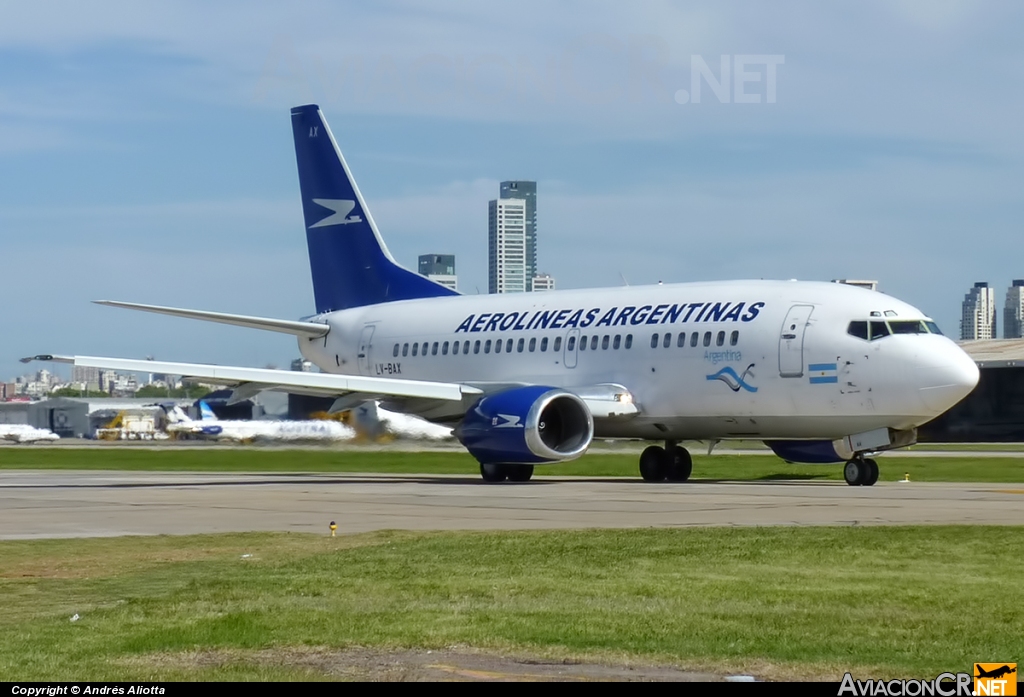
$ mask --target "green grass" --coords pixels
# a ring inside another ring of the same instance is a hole
[[[136,471],[307,472],[374,472],[398,474],[461,474],[478,477],[478,464],[465,452],[410,452],[358,449],[341,450],[315,449],[204,448],[172,447],[161,449],[98,446],[88,448],[0,447],[0,469],[102,469]],[[878,457],[882,481],[896,481],[908,473],[913,481],[1024,482],[1024,458],[946,457],[936,456],[923,458]],[[842,479],[841,465],[792,465],[770,455],[703,455],[695,452],[693,478],[699,480]],[[638,477],[637,453],[593,453],[570,463],[537,467],[537,475],[606,476]]]
[[[266,534],[0,542],[0,680],[308,679],[327,676],[266,657],[298,650],[336,650],[357,646],[385,649],[465,647],[498,653],[609,661],[663,663],[718,672],[743,671],[780,678],[839,678],[846,669],[865,677],[933,677],[941,671],[966,671],[974,660],[1018,660],[1024,615],[1024,528],[944,527],[710,529],[485,533],[379,533],[335,538],[292,534]],[[200,651],[235,656],[227,664],[189,660]]]

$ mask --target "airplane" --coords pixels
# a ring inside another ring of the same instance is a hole
[[[356,433],[349,426],[333,420],[284,421],[220,420],[205,400],[199,402],[200,420],[194,421],[176,404],[163,405],[167,418],[166,432],[176,438],[205,438],[243,442],[250,442],[254,440],[350,440]]]
[[[849,485],[870,486],[878,479],[878,465],[869,455],[916,443],[916,427],[940,415],[967,395],[980,379],[977,364],[918,309],[882,293],[836,283],[758,280],[705,282],[478,296],[462,295],[400,266],[391,255],[319,106],[305,105],[290,110],[316,313],[297,321],[115,301],[99,304],[295,335],[301,355],[322,369],[319,373],[98,357],[41,355],[30,358],[107,369],[182,375],[235,386],[231,400],[241,401],[264,389],[334,397],[333,412],[374,400],[386,409],[414,415],[454,428],[455,436],[478,462],[485,482],[528,481],[537,465],[574,460],[585,453],[595,438],[637,439],[659,442],[642,450],[639,473],[648,482],[688,481],[693,459],[681,441],[762,440],[787,462],[844,464],[844,478]]]
[[[34,442],[59,440],[59,436],[48,429],[40,429],[24,424],[0,424],[0,439],[20,443],[30,443]]]
[[[974,677],[983,678],[992,678],[996,679],[1012,673],[1016,672],[1016,667],[1011,668],[1008,664],[1001,667],[988,671],[976,666],[977,675]]]

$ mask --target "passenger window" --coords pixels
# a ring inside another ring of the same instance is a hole
[[[524,351],[524,347],[525,341],[522,337],[518,341],[517,348],[517,352],[521,353]]]
[[[680,332],[677,339],[677,347],[681,348],[685,346],[686,338],[686,332]]]
[[[402,355],[403,357],[408,356],[409,343],[405,343],[404,345],[403,343]]]
[[[671,344],[671,340],[672,338],[670,333],[666,333],[664,336],[663,344],[663,348],[670,348]]]
[[[452,354],[454,355],[458,355],[459,353],[460,343],[459,341],[455,341],[452,345]]]
[[[621,336],[619,335],[615,335],[613,341],[613,349],[617,351],[620,347],[621,343]]]
[[[418,343],[413,343],[412,346],[412,356],[417,356],[419,345]]]
[[[848,326],[847,334],[864,340],[868,339],[868,321],[851,321]]]
[[[567,345],[567,350],[572,352],[575,348],[576,338],[575,336],[571,336],[568,340]]]
[[[734,330],[731,334],[730,339],[730,346],[736,346],[738,342],[738,334],[739,334],[738,330]]]
[[[873,340],[887,336],[889,332],[887,324],[883,321],[870,321],[870,338]]]
[[[505,353],[511,353],[513,349],[513,339],[508,339],[506,343]]]
[[[439,343],[438,342],[434,342],[431,348],[431,355],[437,355]]]
[[[449,342],[445,341],[442,345],[442,355],[448,355],[449,346]]]
[[[545,337],[541,339],[540,348],[541,352],[546,352],[548,344],[548,339],[549,338]]]
[[[393,357],[398,357],[400,349],[400,345],[396,343],[394,346],[393,353]]]
[[[609,346],[609,335],[604,335],[602,339],[602,348],[603,350],[607,350]]]
[[[554,352],[558,352],[561,348],[562,337],[556,337],[554,341],[553,350]]]
[[[590,345],[590,349],[592,350],[596,350],[597,348],[598,340],[598,336],[594,334],[591,338]]]
[[[699,334],[698,332],[694,332],[691,337],[690,344],[691,347],[696,347],[698,344],[699,338]]]
[[[489,354],[491,349],[492,341],[493,340],[487,339],[484,345],[484,352],[485,354]]]
[[[625,347],[626,349],[630,349],[632,345],[632,340],[633,338],[631,334],[630,335],[626,335],[625,343]]]
[[[656,333],[652,335],[650,344],[651,348],[657,348],[659,344],[659,335],[660,334]]]
[[[498,339],[500,340],[495,341],[495,353],[501,353],[502,351],[503,344],[503,340]]]
[[[463,354],[469,354],[470,343],[468,340],[463,343]]]
[[[531,338],[529,341],[529,352],[535,352],[536,346],[537,341],[536,338]]]
[[[473,353],[475,354],[479,354],[480,350],[481,344],[480,340],[476,340],[474,343],[473,349]]]
[[[712,333],[709,331],[704,334],[703,345],[706,347],[710,346],[712,337]]]
[[[716,346],[720,347],[724,345],[725,341],[725,331],[719,331],[717,335],[716,342]]]
[[[588,341],[586,336],[582,336],[580,340],[580,345],[579,350],[584,351],[587,349],[587,345]]]

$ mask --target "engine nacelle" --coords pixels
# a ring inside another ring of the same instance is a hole
[[[593,419],[588,408],[580,397],[562,389],[545,386],[531,386],[512,389],[480,398],[465,415],[462,422],[454,429],[454,434],[473,456],[483,464],[531,464],[572,460],[583,454],[591,443],[594,433]]]
[[[778,456],[788,462],[810,464],[824,464],[845,462],[853,456],[853,452],[846,448],[843,439],[833,441],[829,440],[809,441],[794,440],[790,441],[775,440],[765,442]]]

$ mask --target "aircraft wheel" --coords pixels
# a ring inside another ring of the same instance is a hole
[[[861,485],[866,469],[865,462],[857,457],[848,461],[844,468],[844,478],[847,484],[851,486]]]
[[[490,483],[503,482],[508,476],[507,468],[503,465],[490,463],[492,464],[481,464],[480,469],[481,475],[484,481]]]
[[[534,465],[511,465],[507,467],[508,473],[508,480],[514,482],[526,482],[531,479],[534,471]]]
[[[692,472],[692,458],[687,449],[681,446],[676,446],[669,451],[666,451],[668,461],[667,472],[667,480],[673,482],[684,482],[688,480]]]
[[[668,468],[668,457],[663,447],[653,445],[646,448],[640,456],[639,465],[640,472],[643,479],[648,482],[660,482],[665,480]]]
[[[879,477],[879,469],[877,463],[872,459],[867,459],[863,461],[866,466],[866,473],[862,482],[862,485],[867,486],[871,486],[875,484]]]

